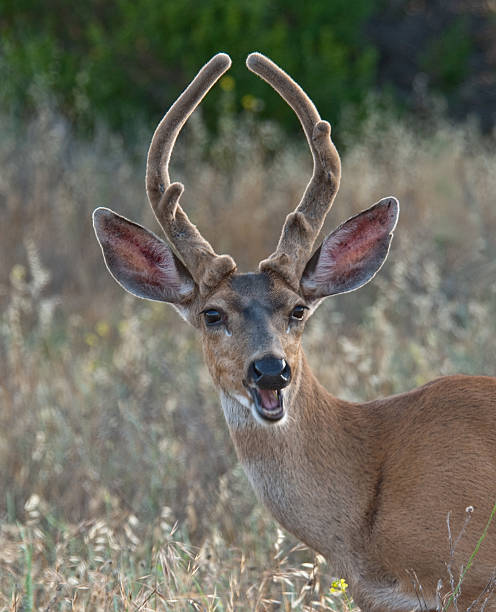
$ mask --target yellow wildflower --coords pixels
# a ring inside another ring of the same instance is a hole
[[[331,585],[330,590],[331,594],[344,594],[348,587],[348,583],[347,585],[346,581],[342,578],[332,582]]]

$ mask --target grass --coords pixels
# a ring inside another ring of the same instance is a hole
[[[288,543],[284,535],[271,526],[266,536],[274,541],[264,550],[253,551],[247,556],[244,550],[228,546],[219,534],[213,535],[198,546],[189,545],[187,535],[170,523],[169,511],[165,511],[150,525],[144,525],[133,515],[86,521],[76,526],[58,523],[54,529],[48,529],[42,513],[38,511],[36,517],[29,519],[29,527],[4,526],[1,533],[3,546],[15,556],[16,543],[21,539],[26,550],[31,551],[17,571],[26,575],[24,592],[11,580],[16,561],[3,559],[4,564],[10,571],[5,580],[11,581],[10,596],[1,601],[2,609],[22,609],[29,610],[47,609],[148,610],[209,610],[270,609],[278,601],[281,609],[294,609],[295,605],[318,604],[321,609],[341,609],[341,589],[331,594],[327,582],[321,580],[323,561],[320,557],[309,556],[302,546]],[[243,543],[249,551],[254,545],[251,537],[243,537]],[[31,516],[35,511],[37,500],[30,499]],[[47,542],[48,532],[56,536],[57,542]],[[33,608],[33,596],[37,603]]]
[[[0,610],[245,610],[341,610],[352,606],[336,577],[330,576],[324,561],[283,533],[258,504],[237,462],[195,335],[169,307],[126,296],[107,274],[89,222],[92,209],[102,203],[156,230],[143,189],[146,144],[136,146],[136,152],[123,152],[119,139],[102,129],[93,143],[78,142],[60,119],[45,109],[22,132],[14,130],[7,117],[0,118],[0,418]],[[343,159],[343,185],[327,224],[327,230],[389,193],[400,198],[402,212],[388,262],[373,283],[359,292],[327,300],[306,329],[305,348],[319,379],[335,394],[348,399],[366,399],[409,389],[439,375],[459,372],[495,375],[496,282],[495,146],[471,128],[438,124],[426,132],[373,117],[360,138],[350,143]],[[218,252],[230,252],[245,271],[273,250],[284,216],[297,201],[310,173],[310,158],[305,148],[286,142],[273,125],[223,124],[217,141],[209,143],[196,116],[174,156],[173,177],[185,181],[184,205]]]
[[[445,598],[445,603],[442,608],[442,611],[449,610],[452,605],[458,610],[457,601],[462,591],[463,580],[470,569],[475,560],[480,547],[487,535],[490,526],[496,513],[496,503],[495,503],[483,531],[467,561],[460,570],[458,579],[455,586],[455,578],[452,570],[457,544],[463,536],[466,528],[471,518],[474,508],[470,505],[466,510],[466,518],[463,526],[455,541],[452,539],[450,523],[450,514],[448,514],[447,521],[450,545],[450,560],[447,565],[447,568],[450,579],[451,591]],[[496,567],[488,582],[487,586],[479,596],[478,600],[472,604],[476,610],[476,603],[487,603],[496,589]]]

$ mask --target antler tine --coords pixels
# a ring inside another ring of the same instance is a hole
[[[287,216],[276,251],[271,256],[260,263],[260,270],[271,270],[283,276],[290,285],[297,290],[306,264],[310,256],[312,248],[334,199],[339,187],[341,171],[340,157],[330,137],[331,128],[327,121],[322,121],[317,110],[312,102],[301,88],[291,77],[265,56],[259,53],[251,53],[247,59],[247,67],[270,84],[293,109],[301,123],[313,156],[314,165],[312,177],[297,208]]]
[[[218,256],[210,245],[191,222],[178,202],[185,186],[177,182],[171,184],[168,167],[173,147],[180,132],[187,120],[214,84],[231,67],[231,59],[226,53],[219,53],[214,56],[198,73],[191,83],[170,108],[157,127],[153,136],[148,153],[146,175],[146,189],[149,200],[156,217],[163,229],[175,253],[186,266],[203,293],[207,291],[222,278],[234,270],[236,266],[231,257],[227,255]]]

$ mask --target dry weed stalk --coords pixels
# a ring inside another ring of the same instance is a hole
[[[0,610],[26,610],[28,575],[31,581],[34,609],[135,609],[166,609],[174,599],[178,609],[188,609],[188,600],[213,610],[218,601],[227,609],[240,610],[278,600],[299,609],[334,610],[346,605],[341,594],[331,595],[324,567],[316,573],[313,555],[294,546],[291,538],[280,543],[280,556],[265,566],[274,545],[275,527],[254,501],[231,451],[225,428],[192,334],[176,332],[175,314],[153,305],[116,300],[117,291],[104,278],[98,286],[99,256],[86,217],[94,202],[104,201],[130,212],[142,198],[142,171],[121,149],[119,141],[102,132],[91,146],[75,141],[66,125],[45,110],[43,116],[28,127],[29,139],[12,135],[7,118],[0,117],[0,227],[9,228],[0,241],[0,490]],[[442,123],[429,139],[393,121],[379,138],[372,124],[359,146],[349,148],[343,160],[343,177],[360,175],[361,181],[343,181],[332,225],[362,208],[366,194],[384,192],[392,180],[403,205],[403,220],[387,283],[378,278],[375,288],[325,304],[326,314],[313,322],[306,342],[317,374],[328,388],[346,389],[348,399],[364,399],[421,384],[436,375],[458,371],[494,374],[496,318],[496,274],[495,145]],[[272,125],[256,136],[248,125],[235,134],[226,127],[213,147],[216,165],[206,165],[196,128],[186,138],[177,171],[191,187],[189,202],[208,201],[191,215],[222,252],[231,251],[243,268],[253,265],[259,252],[268,252],[290,201],[296,200],[307,175],[306,153],[291,145],[275,156],[271,142],[282,137]],[[474,606],[485,606],[495,580]],[[274,195],[265,207],[258,204],[269,190]],[[465,241],[479,244],[468,257]],[[185,370],[199,373],[195,379],[184,377]],[[32,552],[30,570],[23,546]],[[256,220],[246,215],[251,209],[258,210]],[[35,494],[39,501],[24,513]],[[250,160],[250,176],[245,175],[246,160]],[[142,337],[150,339],[145,353]],[[170,534],[176,519],[180,528]],[[24,540],[17,523],[24,525]]]

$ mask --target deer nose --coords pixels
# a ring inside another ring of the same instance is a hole
[[[272,356],[267,356],[263,358],[252,362],[249,368],[249,376],[254,383],[261,389],[269,389],[274,390],[281,389],[287,386],[291,380],[291,370],[289,364],[283,359],[279,359]]]

